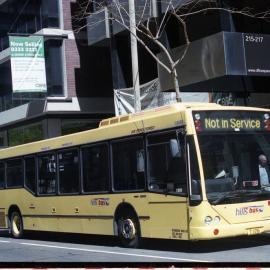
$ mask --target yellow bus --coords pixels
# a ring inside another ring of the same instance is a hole
[[[270,110],[244,107],[225,107],[215,104],[193,103],[178,103],[138,113],[108,119],[101,121],[99,128],[78,133],[0,150],[0,228],[9,229],[14,238],[21,238],[26,230],[88,234],[117,235],[124,247],[138,247],[142,238],[153,238],[183,240],[213,239],[233,236],[258,234],[270,230],[270,191],[267,158],[270,158]],[[264,163],[259,162],[264,158]]]

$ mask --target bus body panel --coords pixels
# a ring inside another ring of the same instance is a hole
[[[249,202],[234,205],[236,204],[217,205],[212,207],[216,212],[217,214],[221,216],[230,224],[238,224],[252,222],[255,220],[253,219],[260,221],[266,220],[270,220],[270,209],[269,200],[265,201],[266,200],[262,201]]]
[[[149,197],[148,206],[150,215],[150,219],[148,223],[150,234],[146,237],[169,239],[179,239],[188,240],[188,215],[187,198],[183,197],[173,196],[154,194],[149,194],[148,197]]]
[[[2,197],[6,202],[5,207],[7,215],[10,206],[14,204],[14,197],[18,198],[15,204],[21,212],[25,230],[59,232],[95,234],[114,235],[114,212],[121,201],[131,205],[137,213],[140,220],[141,230],[142,237],[154,238],[173,239],[188,239],[188,221],[187,198],[175,196],[170,196],[161,194],[135,193],[127,195],[121,194],[83,195],[78,198],[77,196],[60,196],[56,197],[50,196],[36,197],[24,189],[14,189],[9,191],[9,198]]]
[[[197,156],[201,178],[201,196],[202,202],[193,207],[189,205],[190,199],[187,194],[169,195],[164,189],[163,194],[151,192],[146,189],[142,192],[132,191],[115,192],[111,187],[108,193],[91,194],[35,196],[24,188],[4,189],[0,190],[1,201],[0,206],[0,227],[8,227],[8,212],[11,206],[16,205],[21,212],[25,230],[79,233],[110,235],[115,235],[115,212],[120,204],[130,205],[134,210],[140,222],[141,236],[152,238],[195,240],[202,239],[212,239],[231,236],[255,234],[270,230],[270,211],[269,200],[227,204],[211,205],[207,200],[204,178],[204,170],[195,128],[192,116],[192,111],[209,110],[229,110],[226,108],[212,104],[192,104],[188,105],[182,104],[175,104],[147,112],[130,115],[127,121],[120,117],[107,121],[112,123],[117,120],[114,124],[109,124],[96,129],[15,147],[8,149],[0,150],[1,159],[6,160],[15,157],[31,155],[38,155],[51,151],[56,152],[60,150],[72,147],[80,149],[86,145],[98,143],[104,141],[109,144],[113,141],[136,136],[141,136],[145,141],[149,133],[171,129],[175,131],[185,128],[182,136],[194,134],[196,150],[193,154]],[[229,109],[246,111],[253,110],[267,113],[267,110],[234,107]],[[206,224],[205,220],[209,215],[213,220],[211,224]],[[216,215],[221,219],[218,223],[214,222]],[[4,221],[3,215],[7,215]]]
[[[203,202],[198,206],[194,207],[190,207],[190,239],[199,240],[211,239],[235,236],[258,234],[264,232],[270,231],[270,209],[268,201],[261,201],[257,202],[253,202],[237,204],[212,206],[207,202]],[[238,215],[239,209],[251,209],[254,211],[256,205],[263,209],[263,212],[250,212],[244,215]],[[213,221],[209,225],[205,224],[205,218],[208,216],[212,217]],[[220,217],[220,221],[216,223],[215,218],[216,216]],[[215,234],[215,230],[219,230],[217,234]],[[247,216],[251,216],[248,219]]]

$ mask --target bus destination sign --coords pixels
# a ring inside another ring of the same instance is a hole
[[[228,131],[232,132],[241,131],[270,131],[270,113],[265,112],[243,111],[198,111],[193,113],[193,117],[195,128],[197,133],[204,132],[221,132]]]

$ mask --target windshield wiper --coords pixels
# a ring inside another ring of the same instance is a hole
[[[253,191],[249,190],[238,190],[234,191],[231,191],[227,192],[222,196],[218,198],[211,203],[214,205],[216,205],[222,202],[227,199],[235,198],[240,197],[243,195],[256,195],[261,194],[261,190],[256,191],[258,190]]]

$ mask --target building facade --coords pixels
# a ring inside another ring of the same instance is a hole
[[[5,147],[71,133],[80,130],[96,127],[101,119],[113,114],[113,104],[112,93],[104,88],[110,88],[110,81],[102,81],[102,73],[107,71],[97,60],[91,60],[91,54],[97,54],[90,51],[88,46],[84,46],[84,39],[76,40],[74,34],[72,23],[73,10],[76,1],[68,0],[0,0],[0,23],[1,27],[0,36],[0,147]],[[12,88],[12,75],[9,36],[28,37],[32,36],[42,36],[44,40],[45,60],[47,87],[47,92],[26,92],[15,93]],[[88,69],[89,63],[92,63],[92,75],[90,75],[91,69]],[[102,56],[98,60],[102,62]]]
[[[135,0],[137,16],[143,8],[144,16],[151,18],[150,23],[161,22],[170,4],[175,8],[185,5],[181,13],[190,15],[181,17],[185,20],[188,38],[190,42],[185,57],[177,67],[181,91],[186,93],[195,92],[209,92],[209,101],[218,102],[225,105],[244,105],[269,107],[270,103],[269,87],[270,79],[270,55],[268,51],[270,40],[270,25],[269,18],[270,2],[266,0],[253,1],[249,0],[223,0],[215,1],[214,5],[209,1],[191,1],[179,0],[167,1],[153,0],[149,1]],[[108,48],[111,53],[113,88],[118,89],[132,87],[132,76],[130,50],[130,33],[122,26],[115,22],[123,19],[126,25],[129,23],[125,20],[125,11],[122,12],[122,18],[117,14],[118,18],[110,19],[110,16],[115,16],[114,7],[109,0],[104,7],[104,1],[95,1],[90,8],[87,20],[88,32],[88,44],[93,47]],[[158,77],[162,91],[174,91],[172,76],[154,60],[149,53],[139,43],[139,69],[140,85]],[[179,57],[186,47],[186,41],[183,26],[174,16],[168,16],[161,40],[175,58]],[[152,52],[160,57],[166,59],[166,55],[153,45]],[[119,10],[128,10],[128,1],[118,1],[122,6]],[[263,42],[253,41],[259,38]],[[77,0],[78,4],[84,1]],[[192,5],[186,5],[189,1]],[[149,40],[143,40],[149,44]]]

